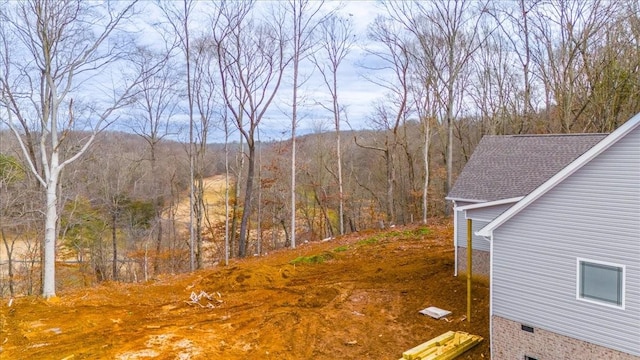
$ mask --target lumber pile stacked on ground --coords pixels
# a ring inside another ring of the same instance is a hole
[[[476,345],[482,341],[482,337],[459,331],[457,332],[449,331],[441,335],[404,352],[403,357],[399,360],[450,360],[455,358]]]

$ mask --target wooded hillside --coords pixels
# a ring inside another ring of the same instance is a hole
[[[449,214],[444,197],[482,135],[610,132],[640,110],[640,10],[639,1],[386,1],[361,5],[376,6],[377,17],[369,19],[366,33],[357,32],[358,14],[346,13],[334,2],[297,0],[266,2],[207,2],[185,1],[85,3],[40,0],[0,2],[0,227],[3,243],[0,294],[41,293],[46,297],[56,296],[55,262],[76,260],[85,284],[106,280],[136,281],[163,273],[188,271],[279,248],[369,228],[428,221],[429,217]],[[372,88],[383,96],[371,98],[368,114],[355,113],[343,91],[354,80],[344,67],[360,69],[358,97],[368,97]]]

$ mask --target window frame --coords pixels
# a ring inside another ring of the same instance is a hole
[[[576,258],[576,298],[577,300],[621,310],[625,310],[625,295],[626,273],[626,266],[621,264],[584,258]],[[602,300],[581,296],[581,288],[582,280],[581,264],[583,263],[607,266],[621,269],[621,303],[619,304]]]

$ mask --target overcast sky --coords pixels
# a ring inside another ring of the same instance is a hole
[[[367,128],[366,119],[371,112],[372,102],[384,95],[383,91],[376,85],[361,77],[366,70],[360,64],[367,61],[364,48],[367,44],[366,34],[368,25],[381,11],[375,1],[366,1],[344,1],[339,11],[340,15],[348,18],[352,21],[357,39],[356,43],[347,57],[340,66],[338,84],[339,102],[346,108],[348,123],[343,122],[341,127],[346,130],[350,128],[358,129]],[[290,130],[291,124],[290,116],[291,108],[291,71],[289,70],[283,82],[278,96],[261,122],[260,129],[263,141],[288,139],[292,135]],[[319,127],[327,131],[333,130],[332,114],[321,107],[301,106],[299,112],[299,123],[297,133],[299,135],[316,131]],[[310,61],[304,61],[301,65],[301,75],[310,76],[309,80],[299,92],[308,98],[310,103],[329,100],[326,86]],[[163,41],[158,33],[154,34],[154,22],[148,19],[161,18],[162,14],[158,8],[153,8],[147,2],[145,9],[147,16],[146,24],[140,26],[143,41],[148,45],[155,41]],[[198,23],[206,23],[206,11],[195,11],[192,20],[196,28]],[[210,142],[219,142],[224,138],[222,131],[215,131],[211,136]],[[339,4],[339,1],[327,1],[326,8],[332,8]],[[186,114],[179,117],[186,121]]]
[[[362,76],[366,71],[359,63],[367,63],[371,59],[365,57],[365,48],[368,42],[366,34],[369,23],[374,20],[376,16],[380,14],[380,10],[376,5],[376,1],[344,1],[344,6],[340,11],[341,15],[349,18],[353,23],[357,41],[348,56],[343,62],[339,70],[338,86],[339,102],[346,107],[349,124],[343,123],[341,128],[346,129],[350,126],[356,129],[368,127],[365,121],[371,110],[371,104],[377,99],[383,97],[384,93],[380,87],[368,81]],[[319,122],[325,122],[325,129],[333,129],[332,114],[319,108],[315,108],[313,113],[309,115],[300,125],[300,130],[309,132],[314,130],[313,127]],[[328,96],[326,88],[318,76],[312,76],[308,86],[310,92],[315,94]]]
[[[346,109],[348,124],[344,119],[340,127],[345,131],[351,128],[360,129],[368,127],[366,120],[371,113],[373,102],[383,97],[384,93],[380,87],[368,81],[362,76],[367,70],[358,64],[370,62],[365,56],[365,48],[368,42],[366,34],[368,26],[381,12],[375,1],[345,1],[327,0],[324,6],[329,10],[343,4],[338,13],[352,22],[357,41],[339,67],[338,90],[340,104]],[[260,124],[261,141],[290,139],[291,134],[291,122],[290,118],[292,95],[291,75],[292,71],[288,69],[278,95]],[[137,13],[133,19],[125,25],[124,31],[137,33],[137,41],[139,45],[156,47],[160,50],[165,48],[166,41],[162,36],[162,22],[166,22],[163,12],[157,7],[156,3],[143,1],[137,4]],[[113,86],[111,76],[119,71],[117,67],[108,72],[102,70],[96,74],[91,73],[87,79],[82,80],[82,75],[75,76],[75,84],[77,92],[72,97],[77,101],[84,100],[88,103],[112,92],[109,86]],[[319,130],[331,131],[334,127],[331,113],[321,106],[300,105],[299,110],[299,121],[297,136]],[[326,107],[331,107],[328,91],[318,72],[314,70],[314,66],[308,59],[301,63],[301,75],[310,77],[299,91],[300,98],[305,97],[307,105],[322,101]],[[211,13],[205,8],[212,3],[206,2],[195,2],[197,9],[191,15],[190,32],[194,39],[205,30]],[[175,139],[184,141],[188,139],[188,120],[187,111],[183,110],[171,122],[184,130]],[[131,108],[123,109],[118,115],[122,121],[110,129],[131,131],[130,123],[134,113]],[[225,138],[221,130],[214,130],[210,135],[209,142],[221,142]],[[258,0],[257,7],[266,7],[267,0]],[[183,3],[179,1],[174,4],[179,10]],[[97,77],[102,80],[96,82]]]
[[[378,86],[368,81],[362,76],[366,71],[360,64],[369,60],[365,55],[365,48],[367,44],[367,27],[381,12],[375,1],[352,1],[343,1],[343,6],[339,11],[340,15],[348,18],[352,21],[357,39],[347,58],[343,61],[339,69],[338,87],[339,101],[346,109],[348,121],[341,124],[341,128],[345,130],[350,128],[359,129],[368,127],[366,120],[371,112],[372,104],[375,100],[384,96],[384,91]],[[291,110],[288,106],[291,102],[291,89],[290,82],[286,82],[281,90],[281,96],[285,98],[273,107],[261,124],[261,131],[264,140],[282,140],[290,137],[290,121],[289,114]],[[327,132],[333,129],[333,115],[319,106],[301,109],[300,122],[298,126],[297,134],[303,134],[316,131],[320,127]],[[321,80],[317,71],[313,72],[313,65],[309,62],[305,62],[303,70],[307,74],[311,73],[311,77],[303,90],[311,101],[329,101],[328,94],[325,84]],[[327,6],[334,6],[337,1],[329,1]],[[287,112],[286,116],[283,111]]]

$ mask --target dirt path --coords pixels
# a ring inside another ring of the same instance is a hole
[[[379,233],[362,233],[322,243],[306,244],[295,250],[283,250],[264,257],[235,261],[231,265],[184,275],[161,278],[145,285],[127,284],[112,284],[64,293],[55,301],[46,302],[36,298],[19,298],[9,308],[4,298],[1,310],[0,358],[5,359],[310,359],[399,359],[403,351],[450,330],[462,330],[488,338],[488,288],[485,281],[476,285],[474,298],[476,302],[471,323],[461,320],[466,312],[466,280],[453,277],[453,254],[450,225],[439,225],[427,230],[421,227],[401,228]],[[447,320],[435,320],[417,313],[426,306],[437,306],[454,312]],[[488,340],[459,358],[464,359],[488,358]],[[198,304],[188,303],[192,294],[199,295],[203,290],[212,298],[201,297]],[[301,256],[308,257],[295,264],[290,263]],[[319,258],[325,260],[320,263],[305,263]]]

